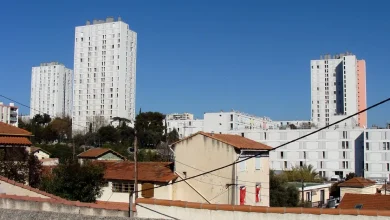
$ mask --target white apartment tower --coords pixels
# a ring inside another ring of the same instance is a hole
[[[10,103],[9,105],[6,105],[2,102],[0,102],[0,122],[1,122],[12,125],[16,127],[18,127],[18,107],[15,106],[14,103]]]
[[[53,117],[62,117],[71,115],[72,101],[72,81],[73,70],[66,68],[63,64],[56,62],[52,62],[48,63],[42,63],[38,66],[32,68],[31,87],[30,114],[30,118],[32,118],[37,114],[41,114],[45,113]]]
[[[137,33],[129,29],[129,25],[123,22],[120,17],[116,22],[112,17],[105,20],[94,20],[91,24],[88,20],[86,25],[76,27],[75,32],[74,71],[74,85],[73,122],[80,126],[73,126],[74,130],[83,130],[88,129],[92,125],[94,129],[110,122],[113,117],[120,117],[133,120],[135,117],[135,99],[136,67]]]
[[[364,60],[357,60],[356,56],[350,53],[331,56],[331,55],[322,56],[320,60],[311,60],[311,101],[312,119],[313,123],[321,127],[328,125],[345,117],[355,113],[367,107],[366,100],[366,69]],[[367,127],[367,116],[365,112],[357,116],[347,122],[343,122],[340,126],[353,127]]]

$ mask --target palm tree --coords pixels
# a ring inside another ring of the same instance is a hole
[[[300,181],[302,180],[306,182],[317,182],[321,181],[317,172],[312,165],[306,165],[306,164],[302,166],[294,166],[290,171],[286,171],[284,172],[287,177],[289,181]]]

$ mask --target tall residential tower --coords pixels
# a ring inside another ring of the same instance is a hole
[[[42,63],[38,66],[32,68],[31,87],[30,114],[30,118],[32,118],[37,114],[41,114],[45,113],[50,115],[52,117],[58,117],[71,116],[72,100],[72,78],[73,70],[66,68],[63,64],[56,62],[51,62],[49,63]]]
[[[321,127],[327,125],[359,111],[367,107],[366,98],[366,68],[364,60],[357,60],[356,56],[350,53],[331,56],[331,55],[322,56],[320,60],[311,60],[311,96],[312,122]],[[367,126],[367,113],[363,113],[338,126],[357,127],[363,127]]]
[[[73,114],[73,122],[79,126],[73,126],[74,131],[79,130],[85,130],[91,128],[96,129],[105,124],[109,123],[112,118],[119,117],[133,120],[135,116],[135,102],[136,68],[137,34],[133,31],[129,29],[129,25],[123,22],[120,17],[116,22],[112,17],[105,20],[93,20],[92,24],[88,20],[85,26],[76,26],[75,33],[74,68],[74,91]]]

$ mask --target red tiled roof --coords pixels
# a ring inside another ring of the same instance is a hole
[[[137,205],[142,204],[154,205],[165,206],[171,206],[192,209],[218,210],[227,211],[251,212],[256,213],[267,213],[288,214],[286,213],[295,214],[329,215],[349,215],[378,216],[390,216],[390,211],[380,210],[374,212],[371,210],[344,209],[333,209],[311,208],[293,207],[295,208],[281,207],[266,207],[260,206],[238,205],[216,204],[210,204],[189,202],[183,201],[153,199],[139,198],[135,201]],[[337,216],[333,219],[339,219]],[[301,216],[302,219],[305,216]],[[284,216],[279,216],[282,218]]]
[[[110,152],[123,159],[125,159],[125,157],[109,148],[93,148],[88,150],[84,152],[83,152],[78,155],[79,158],[97,158],[109,152]]]
[[[3,145],[21,145],[28,146],[33,145],[27,137],[23,137],[7,136],[0,136],[0,144]]]
[[[377,182],[367,179],[366,179],[362,177],[355,177],[342,183],[338,184],[338,186],[343,187],[361,188],[362,188],[374,185]]]
[[[383,184],[381,188],[383,190],[390,191],[390,184]]]
[[[3,136],[31,136],[32,134],[28,131],[25,130],[8,124],[1,122],[0,123],[0,135]]]
[[[347,209],[354,209],[356,205],[362,205],[361,209],[368,210],[390,210],[390,195],[372,194],[353,194],[347,193],[343,196],[342,200],[339,205],[338,208]]]
[[[266,145],[238,135],[224,134],[214,134],[202,132],[199,132],[195,134],[187,137],[172,144],[176,144],[180,142],[188,139],[199,134],[222,142],[224,143],[232,146],[239,149],[243,149],[264,150],[269,150],[274,149],[271,147]]]
[[[148,182],[161,182],[166,183],[177,178],[178,177],[173,171],[170,167],[172,163],[170,162],[138,162],[138,180]],[[134,167],[135,163],[127,161],[117,162],[109,162],[95,161],[98,163],[104,164],[106,168],[105,171],[104,178],[108,180],[134,181]]]

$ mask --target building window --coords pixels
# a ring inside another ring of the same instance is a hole
[[[246,169],[246,161],[243,161],[239,163],[239,170],[241,171],[245,171]]]
[[[280,152],[281,159],[285,158],[284,157],[284,152]]]
[[[303,167],[303,161],[300,161],[300,167]]]
[[[230,117],[230,121],[233,121],[233,114],[231,114]]]
[[[365,134],[366,136],[366,140],[368,140],[369,139],[369,135],[367,131]]]
[[[390,171],[390,163],[387,163],[387,171]]]
[[[245,136],[244,133],[241,133],[241,136],[244,137]]]
[[[261,166],[261,163],[260,156],[256,156],[255,161],[255,168],[256,170],[260,170]]]
[[[369,150],[369,144],[370,143],[366,142],[366,150]]]
[[[306,158],[306,152],[303,152],[303,156],[305,160]]]
[[[365,166],[365,171],[368,171],[369,169],[368,163],[366,163]]]
[[[134,184],[129,182],[113,182],[112,185],[112,192],[123,192],[127,193],[133,191],[134,191]]]
[[[346,159],[346,153],[347,152],[343,151],[343,159]]]
[[[349,149],[349,142],[347,141],[342,141],[342,149]]]
[[[287,161],[284,161],[284,168],[287,169],[288,167]]]
[[[347,139],[347,131],[343,131],[343,138],[346,139]]]
[[[323,161],[320,161],[320,167],[322,170],[323,166]]]
[[[233,123],[230,123],[230,130],[233,130]]]
[[[322,154],[322,158],[325,159],[325,151],[323,151]]]

